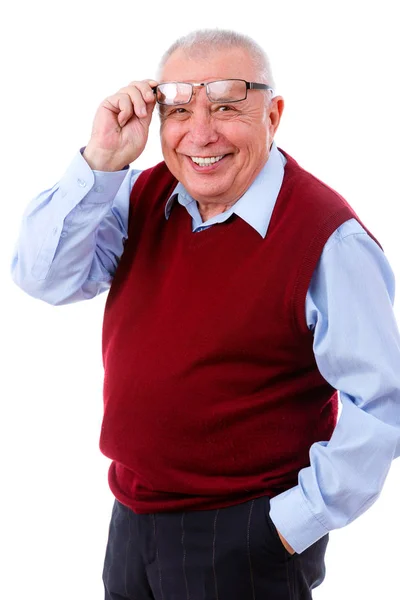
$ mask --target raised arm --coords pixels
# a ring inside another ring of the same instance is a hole
[[[12,261],[12,276],[16,284],[29,294],[54,305],[70,303],[93,297],[109,288],[121,255],[126,238],[129,209],[129,196],[139,172],[123,168],[138,158],[145,148],[150,123],[155,103],[151,85],[157,83],[151,80],[134,82],[114,95],[104,100],[97,110],[90,140],[83,153],[77,155],[61,180],[52,188],[41,193],[28,206],[23,216],[20,232]]]

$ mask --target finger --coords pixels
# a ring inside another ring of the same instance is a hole
[[[147,85],[151,88],[156,86],[160,83],[158,81],[151,79],[147,79],[139,81],[134,81],[130,82],[129,86],[132,85],[137,86],[135,87],[147,89]]]
[[[133,108],[131,99],[129,94],[118,93],[114,95],[107,98],[104,102],[104,107],[110,110],[116,114],[119,123],[121,127],[130,119],[133,114]]]
[[[119,105],[120,111],[117,118],[121,128],[126,124],[133,115],[134,109],[130,96],[127,94],[121,94],[119,101]]]
[[[127,91],[135,89],[139,90],[142,96],[145,103],[150,105],[154,103],[155,105],[156,98],[155,94],[152,88],[154,88],[158,83],[157,81],[150,79],[146,80],[140,81],[134,81],[130,83],[123,91]]]
[[[120,98],[125,97],[129,98],[129,100],[132,106],[134,114],[139,118],[144,118],[147,114],[146,106],[146,102],[140,90],[135,86],[131,86],[129,87],[123,88],[112,98],[116,98],[116,105],[119,107]]]

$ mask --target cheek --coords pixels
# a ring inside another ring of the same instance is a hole
[[[162,125],[160,132],[161,138],[161,143],[163,151],[168,151],[175,150],[178,146],[181,140],[185,136],[181,126],[179,128],[179,124],[171,122],[167,122]]]
[[[223,123],[219,129],[220,135],[221,138],[227,140],[232,145],[239,149],[244,150],[253,147],[257,144],[257,140],[261,137],[261,130],[264,126],[261,123],[256,126],[245,122],[235,121],[227,123]]]

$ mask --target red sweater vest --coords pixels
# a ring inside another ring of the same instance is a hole
[[[336,391],[320,376],[312,351],[313,335],[305,322],[305,300],[311,277],[327,239],[340,224],[356,215],[342,197],[297,165],[288,155],[285,175],[265,239],[239,217],[231,216],[228,221],[197,233],[192,233],[190,215],[176,202],[167,221],[164,214],[165,203],[177,183],[163,162],[141,174],[131,195],[128,239],[106,302],[103,331],[104,385],[104,415],[100,444],[101,451],[112,460],[108,482],[117,499],[138,513],[219,508],[266,495],[271,497],[297,484],[298,470],[309,465],[309,447],[316,441],[329,441],[336,423],[338,407]]]

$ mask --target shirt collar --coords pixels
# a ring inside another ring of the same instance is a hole
[[[252,227],[264,238],[267,232],[274,206],[282,184],[286,159],[273,142],[268,159],[262,170],[242,197],[227,211],[218,215],[219,221],[228,219],[232,214],[236,214]],[[165,206],[165,216],[168,220],[173,204],[176,200],[186,208],[193,219],[193,209],[197,211],[197,204],[188,193],[182,183],[179,182],[171,195],[168,199]],[[201,224],[207,226],[208,221]],[[189,204],[191,211],[188,210]],[[215,217],[213,222],[216,222]]]

